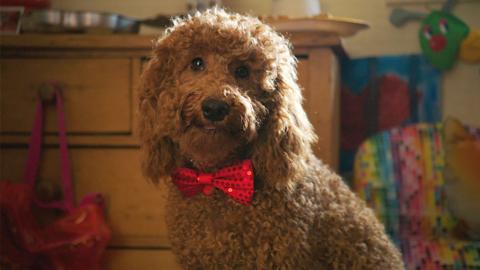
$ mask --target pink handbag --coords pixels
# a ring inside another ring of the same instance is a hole
[[[90,194],[85,196],[77,206],[75,206],[73,189],[64,120],[64,111],[61,93],[57,85],[52,85],[56,89],[55,94],[58,118],[59,139],[61,163],[61,180],[63,187],[63,200],[47,203],[40,201],[34,193],[34,187],[40,162],[43,126],[43,105],[40,98],[37,102],[36,112],[23,183],[12,183],[5,181],[0,182],[0,210],[1,216],[0,237],[0,266],[5,265],[13,268],[28,269],[100,269],[100,261],[109,240],[111,232],[105,221],[103,198],[100,194]],[[34,207],[60,210],[63,214],[53,221],[46,224],[41,224],[34,214]]]

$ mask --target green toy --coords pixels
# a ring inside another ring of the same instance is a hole
[[[419,33],[419,38],[421,47],[424,54],[428,61],[434,66],[442,70],[446,70],[451,68],[457,57],[460,46],[463,40],[468,36],[469,30],[468,26],[462,21],[456,17],[448,13],[441,11],[433,11],[422,21]]]
[[[428,15],[421,13],[408,11],[401,9],[393,9],[390,18],[390,22],[394,25],[398,27],[410,20],[421,20],[421,26],[418,34],[421,47],[426,58],[432,65],[441,70],[447,70],[452,67],[457,57],[459,49],[462,43],[467,37],[469,33],[469,27],[461,20],[450,13],[455,0],[447,0],[441,11],[433,11]]]

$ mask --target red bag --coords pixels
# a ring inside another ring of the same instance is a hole
[[[84,197],[78,206],[74,206],[73,186],[71,177],[64,120],[64,112],[61,94],[57,87],[55,94],[58,118],[59,139],[61,163],[61,177],[63,188],[63,199],[56,202],[47,203],[39,201],[34,192],[35,180],[39,166],[42,140],[43,114],[43,103],[38,99],[25,172],[25,182],[16,184],[4,181],[0,182],[0,212],[1,216],[0,233],[0,266],[5,265],[27,269],[100,269],[100,260],[110,238],[110,230],[105,223],[103,197],[99,194],[90,194]],[[42,226],[34,215],[33,207],[62,210],[63,216]]]

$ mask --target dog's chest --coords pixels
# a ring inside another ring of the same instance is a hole
[[[167,217],[169,232],[174,251],[181,260],[193,261],[204,266],[214,264],[231,266],[237,263],[239,268],[257,268],[261,266],[274,266],[280,264],[287,264],[290,259],[294,261],[299,256],[307,258],[312,249],[306,241],[312,232],[313,216],[307,213],[303,213],[301,208],[297,209],[286,207],[291,203],[278,194],[261,202],[255,202],[249,206],[244,206],[234,202],[229,198],[221,194],[185,199],[173,193],[168,206],[170,213]]]
[[[211,239],[217,239],[224,234],[228,234],[232,237],[241,238],[243,239],[248,238],[249,232],[256,233],[262,229],[266,229],[274,219],[275,214],[272,209],[268,209],[254,205],[247,206],[239,204],[224,196],[219,194],[209,196],[200,195],[196,198],[177,198],[173,211],[183,214],[177,215],[172,215],[171,226],[176,228],[183,227],[187,230],[190,230],[199,232],[190,238],[198,238],[208,242]],[[274,229],[273,226],[270,230]]]

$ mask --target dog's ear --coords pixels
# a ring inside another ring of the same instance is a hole
[[[167,104],[175,104],[168,101],[172,98],[166,89],[171,86],[172,82],[174,62],[165,40],[159,40],[155,45],[153,57],[145,66],[141,78],[141,82],[138,91],[139,111],[138,124],[138,128],[141,141],[142,155],[142,170],[145,176],[155,183],[158,183],[160,178],[170,175],[176,163],[176,148],[169,135],[171,126],[170,122],[173,121],[172,115],[176,110]]]
[[[260,131],[257,139],[254,143],[252,157],[255,166],[256,174],[264,181],[274,185],[287,185],[301,178],[307,169],[308,163],[312,153],[311,144],[315,142],[317,138],[302,106],[302,98],[301,91],[296,82],[297,78],[294,57],[289,54],[283,57],[292,59],[283,62],[279,67],[275,81],[275,87],[269,107],[269,116]]]

